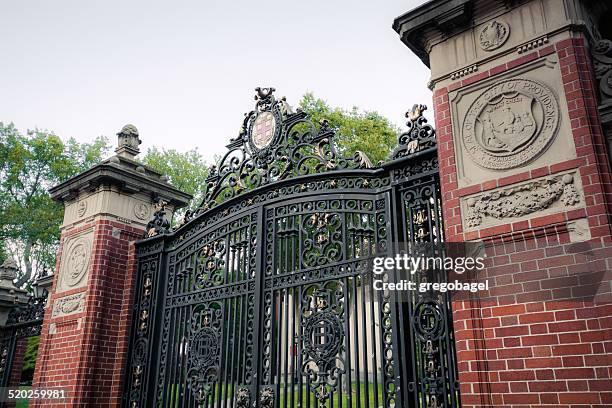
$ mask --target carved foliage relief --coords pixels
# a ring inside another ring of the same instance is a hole
[[[57,317],[69,315],[79,313],[84,311],[85,301],[85,292],[81,292],[73,295],[66,296],[56,300],[54,303],[52,311],[52,317]]]
[[[537,81],[526,79],[510,79],[498,83],[485,91],[475,100],[468,110],[462,125],[462,139],[465,149],[476,164],[487,169],[502,170],[518,167],[527,163],[540,154],[550,143],[557,131],[559,120],[559,105],[552,91],[545,85]]]
[[[463,224],[465,229],[472,229],[497,225],[532,215],[542,215],[561,210],[565,210],[579,207],[584,201],[579,180],[580,176],[576,170],[562,174],[558,174],[499,189],[492,190],[462,199],[462,206]]]

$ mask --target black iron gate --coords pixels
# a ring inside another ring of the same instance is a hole
[[[164,231],[162,202],[146,239],[138,243],[138,267],[134,316],[125,387],[125,407],[201,407],[458,407],[458,395],[449,299],[415,293],[401,299],[393,292],[373,289],[372,258],[394,254],[396,242],[441,242],[443,229],[434,131],[421,114],[425,107],[417,104],[409,114],[408,131],[400,136],[392,161],[374,167],[363,152],[347,159],[336,153],[333,142],[334,131],[326,121],[315,127],[301,111],[294,113],[284,100],[275,100],[272,89],[258,89],[256,109],[246,116],[241,134],[228,145],[228,152],[210,172],[205,199],[198,213],[173,232]],[[391,282],[397,279],[393,271],[377,278]]]
[[[9,313],[6,324],[0,328],[0,387],[5,391],[7,387],[19,388],[25,386],[31,386],[34,372],[34,365],[39,338],[42,326],[47,295],[46,290],[42,297],[30,296],[26,305],[15,306]],[[12,404],[0,402],[0,408]],[[16,405],[13,401],[12,406]]]

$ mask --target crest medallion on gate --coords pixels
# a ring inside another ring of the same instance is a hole
[[[255,114],[249,125],[248,136],[249,144],[254,153],[263,153],[267,148],[271,147],[277,138],[280,128],[280,123],[282,119],[281,113],[278,105],[273,95],[275,88],[256,88],[257,94],[255,98],[257,100]]]
[[[344,312],[344,302],[343,285],[338,282],[334,288],[332,283],[310,286],[305,289],[302,304],[302,321],[303,329],[302,340],[303,348],[302,352],[303,358],[302,372],[309,377],[313,392],[318,401],[320,406],[325,406],[327,399],[337,390],[339,377],[345,372],[343,356],[344,346],[344,328],[342,320]]]
[[[190,367],[187,374],[189,387],[196,399],[201,402],[207,400],[214,384],[217,381],[219,372],[219,359],[220,341],[219,337],[223,318],[223,314],[220,303],[215,302],[214,302],[197,307],[193,314],[191,319],[187,350]]]

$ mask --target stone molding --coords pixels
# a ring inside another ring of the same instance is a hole
[[[547,215],[553,212],[565,211],[585,206],[578,169],[567,172],[560,173],[513,185],[492,190],[461,198],[462,222],[464,230],[471,230],[505,224],[538,216]]]
[[[449,77],[453,80],[458,79],[462,77],[466,76],[478,71],[478,65],[475,64],[460,70],[453,72]]]
[[[65,316],[79,313],[84,311],[85,307],[85,292],[81,292],[76,294],[66,296],[55,300],[52,311],[52,318]]]
[[[431,69],[432,84],[436,87],[445,86],[453,80],[450,75],[460,67],[464,68],[476,64],[481,71],[486,71],[490,62],[505,62],[522,53],[548,43],[543,39],[548,39],[551,43],[574,36],[576,31],[581,32],[588,38],[597,38],[597,29],[586,1],[574,0],[506,1],[492,0],[432,0],[396,18],[393,27],[405,44]],[[496,23],[507,24],[509,29],[500,39],[493,41],[495,46],[483,45],[481,33],[490,31],[486,28]],[[440,24],[441,20],[448,24]],[[600,8],[608,7],[601,4]]]
[[[65,207],[64,220],[62,226],[64,228],[72,227],[78,224],[88,222],[101,215],[106,215],[113,216],[119,221],[128,224],[136,224],[144,227],[148,221],[152,213],[152,201],[149,195],[139,193],[131,194],[127,194],[116,186],[100,186],[95,191],[89,192],[81,192],[76,200],[65,203]]]
[[[516,50],[518,54],[522,54],[524,53],[543,46],[549,43],[549,40],[547,36],[543,36],[543,37],[533,40],[516,47]]]

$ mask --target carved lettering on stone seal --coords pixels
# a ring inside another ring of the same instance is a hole
[[[493,20],[484,25],[481,29],[478,37],[481,48],[486,51],[494,50],[502,46],[508,39],[510,31],[508,24],[502,21],[497,20]]]
[[[496,84],[485,91],[473,102],[465,116],[462,128],[462,139],[466,150],[476,164],[489,169],[500,170],[514,168],[524,165],[544,151],[557,133],[559,121],[559,107],[556,97],[548,87],[537,81],[525,79],[509,79]]]
[[[79,313],[84,310],[85,297],[85,293],[77,293],[79,294],[70,295],[56,300],[53,306],[52,317],[56,317]]]
[[[550,209],[555,206],[566,209],[575,207],[583,202],[576,180],[579,176],[576,172],[551,176],[504,188],[498,189],[473,196],[465,200],[464,212],[464,223],[467,228],[474,228],[499,224],[499,222],[491,222],[491,220],[504,220],[521,217],[534,213]]]

